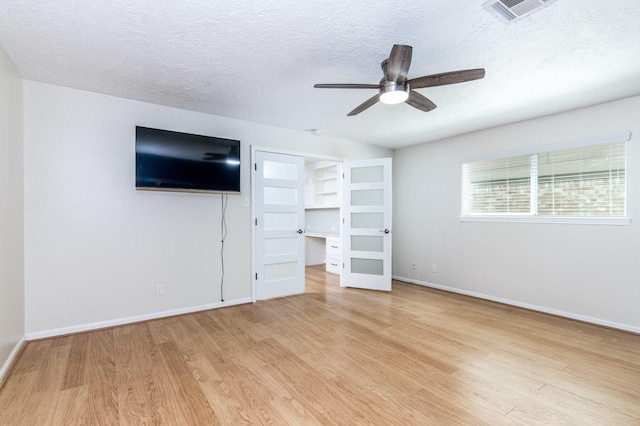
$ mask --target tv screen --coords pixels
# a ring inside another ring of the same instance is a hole
[[[240,192],[240,141],[136,126],[136,188],[141,189],[188,191]]]

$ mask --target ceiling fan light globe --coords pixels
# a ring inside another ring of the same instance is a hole
[[[398,104],[403,102],[408,99],[408,93],[404,91],[392,91],[388,92],[380,94],[380,102],[387,104]]]
[[[380,102],[387,104],[396,104],[401,103],[407,100],[409,95],[409,88],[407,84],[401,84],[394,82],[387,82],[386,85],[383,81],[383,84],[380,88],[380,94],[379,98]]]

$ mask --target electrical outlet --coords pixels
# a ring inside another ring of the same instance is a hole
[[[433,273],[437,273],[437,266],[436,264],[432,264],[432,268],[431,269]]]
[[[416,269],[416,261],[413,261],[412,264],[412,269]]]
[[[156,295],[163,295],[163,285],[161,284],[157,284],[156,287]]]

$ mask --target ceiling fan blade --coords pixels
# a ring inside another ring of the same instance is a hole
[[[407,82],[411,89],[416,89],[460,83],[473,80],[482,79],[485,75],[485,71],[482,67],[478,69],[473,69],[448,72],[420,77],[412,79]]]
[[[433,102],[424,96],[417,92],[410,90],[408,99],[404,102],[420,110],[427,112],[431,111],[437,107]]]
[[[377,103],[379,99],[379,95],[377,93],[376,95],[366,101],[360,105],[350,112],[347,116],[353,116],[358,114],[372,106],[376,103]]]
[[[412,57],[412,47],[405,45],[394,45],[390,54],[386,67],[386,79],[390,81],[402,83],[406,80]]]
[[[315,84],[313,88],[325,88],[346,89],[379,89],[379,84]]]

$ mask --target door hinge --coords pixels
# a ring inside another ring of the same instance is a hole
[[[254,170],[257,171],[257,163],[254,163]]]
[[[255,277],[256,282],[258,279],[258,275],[256,272]]]
[[[255,226],[259,225],[258,224],[257,218],[255,218]]]

